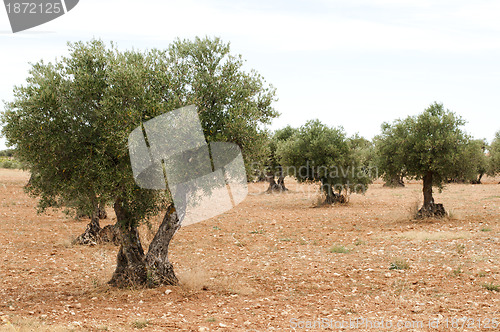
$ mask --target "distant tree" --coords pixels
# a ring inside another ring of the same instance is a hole
[[[444,109],[442,104],[434,103],[427,108],[424,112],[416,116],[411,116],[403,120],[397,120],[390,124],[383,124],[379,144],[392,145],[383,140],[395,141],[399,145],[399,149],[381,149],[382,153],[394,155],[398,169],[403,168],[407,177],[423,180],[423,190],[424,202],[418,216],[441,216],[446,214],[443,205],[434,203],[432,186],[436,186],[442,189],[448,177],[455,175],[458,171],[464,167],[463,152],[469,142],[469,137],[459,128],[466,122],[450,111]]]
[[[274,89],[265,85],[258,73],[243,71],[241,58],[230,54],[229,46],[218,39],[197,38],[193,41],[177,41],[166,51],[154,50],[142,53],[137,51],[122,52],[113,47],[108,50],[102,41],[69,44],[70,55],[54,63],[37,63],[32,66],[26,85],[14,88],[14,101],[6,103],[6,110],[0,119],[4,126],[2,130],[9,144],[15,146],[20,159],[33,174],[27,191],[38,198],[40,211],[50,207],[61,207],[70,202],[75,207],[95,214],[96,207],[101,202],[113,205],[121,235],[116,269],[110,283],[117,286],[175,284],[177,279],[168,258],[168,248],[171,239],[180,225],[176,210],[171,204],[169,193],[139,188],[133,178],[128,147],[128,135],[144,121],[182,106],[196,104],[207,140],[239,143],[247,159],[257,150],[256,144],[263,135],[261,127],[278,114],[270,107],[274,97]],[[162,211],[167,211],[146,255],[139,238],[138,225]]]
[[[462,146],[462,150],[460,153],[460,158],[461,162],[458,164],[454,174],[449,178],[449,182],[456,182],[463,183],[468,182],[474,184],[480,184],[483,176],[488,170],[488,158],[486,154],[487,144],[484,139],[474,139]]]
[[[0,153],[0,157],[13,157],[14,153],[14,149],[4,149],[6,150],[1,150]]]
[[[348,194],[353,191],[358,192],[364,192],[371,179],[364,171],[361,164],[350,144],[342,128],[331,128],[323,124],[318,120],[308,122],[297,130],[289,139],[279,142],[277,148],[277,154],[280,158],[280,163],[285,166],[288,174],[293,176],[300,182],[320,182],[321,189],[325,196],[325,203],[346,202]]]
[[[404,163],[404,146],[403,144],[406,138],[406,129],[402,126],[392,126],[387,123],[382,123],[382,134],[377,136],[374,139],[375,151],[375,163],[377,166],[378,170],[385,182],[384,186],[393,187],[404,187],[404,178],[406,174],[406,171]]]
[[[495,176],[495,175],[500,173],[500,131],[496,132],[494,140],[492,142],[489,147],[490,160],[489,161],[488,174]]]
[[[267,190],[269,192],[277,191],[280,192],[288,190],[285,185],[284,181],[285,175],[283,168],[279,160],[279,156],[277,154],[277,148],[278,144],[287,140],[297,131],[289,125],[281,129],[276,130],[269,140],[268,145],[269,150],[269,154],[266,165],[267,181],[269,182],[269,186]],[[276,182],[275,178],[278,178],[278,181]]]
[[[362,170],[369,178],[373,180],[379,176],[378,172],[378,168],[376,164],[376,153],[375,146],[373,142],[363,137],[356,133],[356,134],[347,139],[351,150],[354,154],[354,160],[356,160],[360,166],[360,170]]]

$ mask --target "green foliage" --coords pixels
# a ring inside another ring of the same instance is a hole
[[[489,149],[490,158],[489,162],[488,173],[493,176],[500,173],[500,131],[496,132],[495,137],[490,146]]]
[[[98,202],[110,202],[119,205],[126,214],[127,223],[132,226],[163,208],[169,199],[167,194],[157,191],[140,189],[133,179],[128,150],[128,134],[145,121],[168,111],[191,104],[196,104],[208,141],[227,141],[237,143],[247,158],[259,153],[258,143],[265,134],[260,127],[278,114],[270,106],[274,96],[274,89],[265,85],[261,77],[253,71],[249,73],[243,72],[241,56],[230,56],[229,46],[218,39],[196,39],[192,41],[175,41],[167,51],[153,50],[145,52],[133,51],[120,52],[113,45],[108,49],[102,41],[81,42],[69,44],[69,55],[54,63],[39,62],[33,65],[25,85],[14,88],[14,101],[7,103],[0,122],[4,125],[2,131],[9,144],[16,147],[16,156],[33,174],[27,189],[30,194],[40,197],[39,206],[41,211],[48,207],[59,207],[69,204],[90,214]]]
[[[464,182],[479,183],[481,178],[488,170],[488,159],[486,152],[487,145],[485,140],[476,139],[474,140],[470,140],[465,144],[461,145],[460,157],[461,159],[455,170],[454,175],[450,176],[450,180],[458,182]]]
[[[372,142],[357,134],[347,139],[350,147],[350,149],[354,155],[354,160],[356,160],[361,167],[361,168],[369,178],[373,179],[378,178],[378,168],[376,164],[376,155],[375,146]]]
[[[481,286],[486,289],[490,291],[500,292],[500,285],[495,284],[491,283],[485,283]]]
[[[354,141],[349,141],[342,128],[331,128],[323,124],[318,120],[308,121],[308,122],[293,133],[289,139],[277,143],[277,154],[281,163],[286,166],[287,173],[297,178],[299,182],[309,181],[321,183],[321,187],[327,198],[327,202],[334,197],[336,192],[340,195],[343,191],[346,195],[351,191],[366,191],[366,185],[371,182],[371,178],[366,174],[360,157],[361,153],[356,152]]]
[[[277,154],[277,148],[279,143],[288,140],[298,130],[289,126],[276,130],[273,134],[268,140],[268,156],[266,164],[267,172],[275,176],[276,177],[280,175],[282,165],[279,160],[279,156]]]
[[[389,270],[405,270],[410,269],[410,266],[408,262],[404,259],[397,258],[399,259],[395,259],[394,261],[390,263]]]
[[[401,174],[411,178],[423,179],[426,174],[432,174],[432,184],[441,188],[447,179],[456,175],[468,168],[464,155],[469,143],[469,137],[459,128],[466,122],[450,111],[444,109],[442,104],[434,103],[427,108],[424,112],[416,116],[410,116],[403,120],[396,120],[392,124],[384,123],[382,127],[382,133],[376,140],[379,167],[386,177],[397,174]]]
[[[14,155],[14,151],[16,150],[12,149],[4,149],[6,150],[1,150],[0,153],[0,157],[13,157]]]
[[[264,160],[267,153],[266,148],[267,132],[262,129],[262,125],[269,124],[279,114],[270,106],[275,99],[275,88],[271,85],[267,85],[263,77],[253,70],[247,72],[243,71],[244,62],[241,55],[231,55],[230,50],[230,45],[222,42],[219,38],[210,39],[206,38],[202,39],[197,37],[194,41],[186,40],[176,40],[168,50],[169,63],[171,63],[170,72],[178,73],[176,79],[182,90],[179,98],[183,100],[185,104],[193,104],[197,106],[204,133],[208,142],[229,142],[236,143],[242,150],[248,175],[251,170],[250,162],[256,160]]]
[[[22,167],[21,163],[20,163],[15,159],[14,158],[0,157],[0,168],[11,169],[21,169]]]
[[[349,249],[341,245],[334,245],[330,250],[331,253],[349,253]]]
[[[386,123],[382,123],[382,133],[374,138],[375,152],[375,156],[374,161],[377,166],[379,172],[386,183],[390,183],[396,179],[402,182],[402,178],[406,176],[406,170],[403,158],[402,157],[405,152],[403,143],[405,142],[406,132],[406,128],[402,125],[393,125]]]

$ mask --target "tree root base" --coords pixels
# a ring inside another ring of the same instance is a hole
[[[431,205],[427,206],[423,206],[418,212],[416,216],[417,219],[422,219],[434,217],[437,218],[441,218],[446,216],[447,214],[444,208],[443,204],[438,204],[432,203]]]

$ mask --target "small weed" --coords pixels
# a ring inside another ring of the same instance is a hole
[[[491,283],[486,283],[482,285],[484,288],[490,291],[500,292],[500,285],[498,285]]]
[[[457,253],[461,255],[465,253],[465,245],[463,244],[458,244],[456,245]]]
[[[132,327],[137,328],[135,329],[140,329],[145,328],[149,325],[149,321],[145,319],[138,319],[132,323]]]
[[[330,252],[333,253],[349,253],[349,249],[341,245],[336,245],[331,248],[330,247]]]
[[[486,272],[482,271],[481,271],[479,272],[478,273],[478,277],[485,277],[486,276]]]
[[[286,242],[290,242],[293,241],[289,238],[283,238],[281,239],[279,240],[281,241]]]
[[[236,244],[235,245],[239,247],[244,247],[245,245],[245,243],[238,241],[234,243]]]
[[[488,227],[483,227],[485,228],[481,228],[480,231],[483,232],[487,232],[492,231],[492,229]]]
[[[92,284],[94,288],[96,288],[100,286],[100,282],[99,279],[95,278],[90,279],[92,280]]]
[[[455,276],[459,276],[460,275],[464,272],[461,267],[458,267],[452,271]]]
[[[216,322],[216,318],[212,317],[208,317],[206,320],[208,322]]]
[[[410,265],[409,264],[406,260],[402,259],[395,259],[390,265],[389,270],[405,270],[410,269]]]
[[[301,239],[299,243],[301,245],[306,245],[307,243],[305,240]]]
[[[220,230],[222,229],[217,226],[213,226],[213,229],[216,230]]]
[[[253,230],[255,231],[251,231],[250,234],[264,234],[264,230]]]
[[[356,240],[354,244],[356,245],[354,246],[358,246],[366,244],[365,243],[364,241],[357,239],[359,240]]]

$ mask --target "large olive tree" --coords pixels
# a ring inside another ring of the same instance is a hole
[[[196,105],[208,141],[225,141],[239,144],[247,158],[258,150],[253,142],[263,136],[261,126],[277,115],[271,106],[274,96],[274,89],[266,85],[257,73],[243,71],[241,57],[231,55],[229,45],[216,38],[197,38],[192,41],[176,41],[166,51],[152,50],[147,52],[131,51],[120,51],[115,47],[107,48],[103,42],[94,40],[90,42],[69,44],[69,55],[53,63],[40,62],[32,66],[26,84],[14,88],[14,100],[6,104],[1,119],[3,126],[2,132],[10,145],[15,146],[18,157],[33,174],[27,189],[29,193],[40,198],[38,208],[61,207],[69,203],[92,214],[99,202],[113,205],[121,235],[121,244],[117,259],[117,266],[110,283],[117,286],[175,284],[177,279],[167,256],[169,243],[180,224],[168,192],[140,189],[133,178],[128,147],[128,135],[145,121],[171,110],[190,104]],[[140,241],[138,230],[139,224],[162,211],[167,212],[146,254]]]

